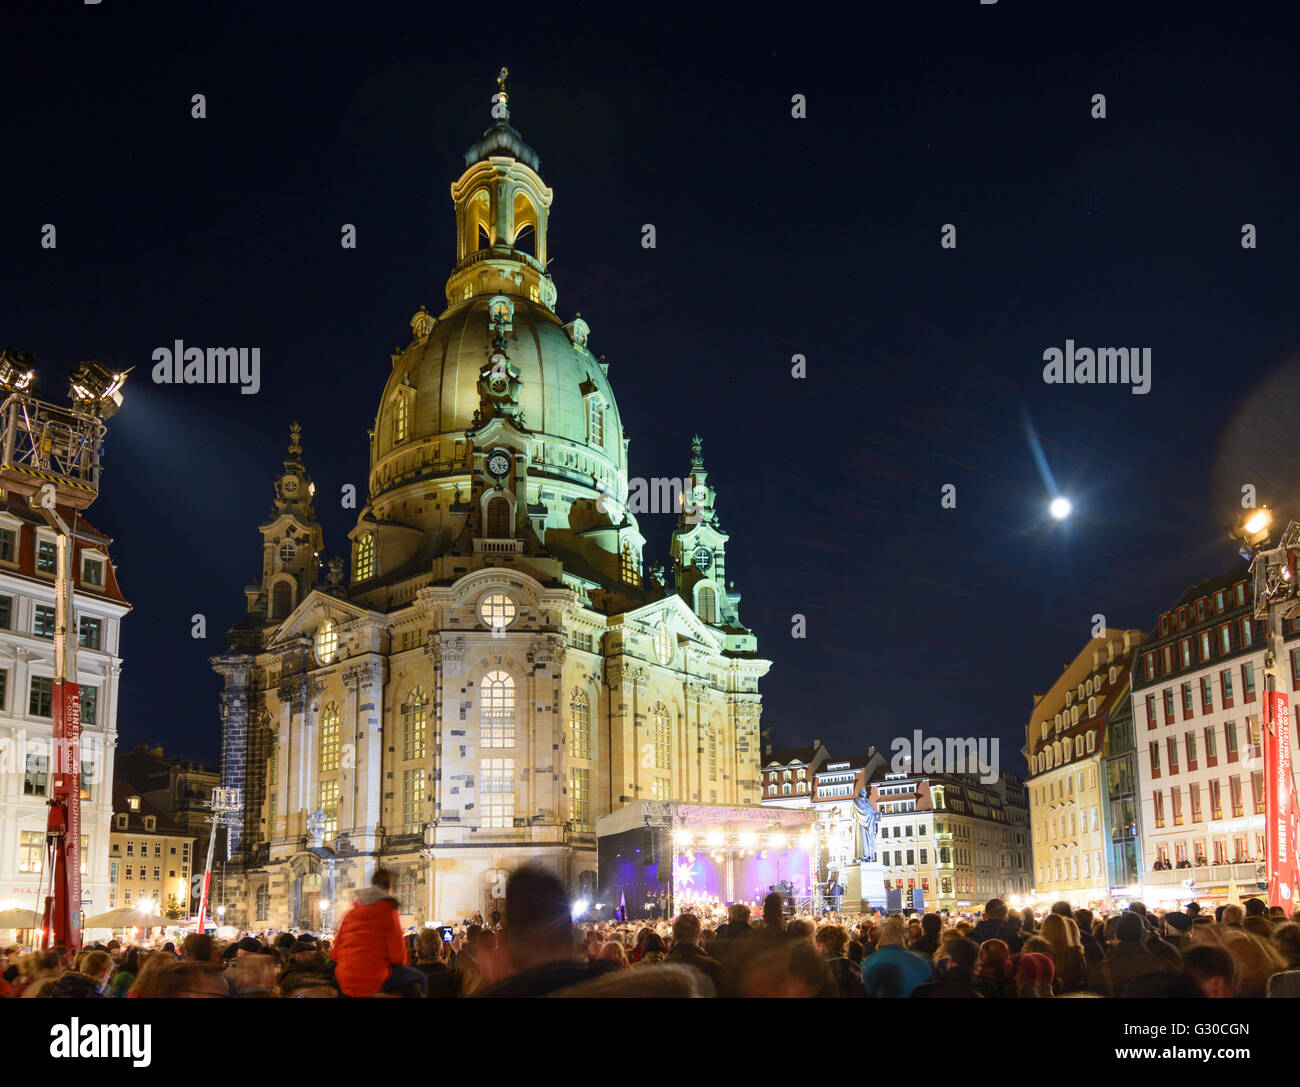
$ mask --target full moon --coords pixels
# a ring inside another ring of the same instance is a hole
[[[1051,501],[1049,509],[1052,516],[1058,520],[1062,520],[1070,515],[1072,508],[1070,501],[1064,497],[1058,496]]]

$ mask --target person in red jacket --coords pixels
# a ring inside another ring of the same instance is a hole
[[[330,951],[330,956],[336,963],[335,975],[341,992],[347,997],[368,997],[381,992],[407,992],[412,985],[421,997],[427,993],[427,976],[407,964],[408,954],[399,919],[397,901],[391,897],[391,872],[381,868],[374,873],[371,887],[358,893],[351,908],[342,921]]]

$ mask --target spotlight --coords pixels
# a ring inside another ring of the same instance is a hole
[[[1072,506],[1069,500],[1062,496],[1058,496],[1050,502],[1049,510],[1053,518],[1058,520],[1062,520],[1069,516],[1072,510]]]
[[[706,839],[708,845],[716,847],[722,845],[724,841],[724,837],[722,833],[718,831],[712,831],[707,834]]]
[[[103,418],[107,418],[116,412],[122,403],[121,389],[130,371],[115,372],[94,361],[82,361],[74,366],[70,376],[71,384],[70,397],[76,404],[88,406],[93,413]]]
[[[1243,553],[1248,549],[1254,549],[1268,540],[1273,516],[1267,505],[1258,509],[1246,511],[1238,520],[1231,534],[1235,538],[1244,544]]]
[[[739,844],[746,849],[754,849],[758,843],[758,835],[752,832],[744,832],[739,835]]]
[[[0,387],[11,392],[25,390],[34,378],[33,359],[29,353],[18,347],[7,347],[0,351]]]

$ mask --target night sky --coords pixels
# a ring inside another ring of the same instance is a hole
[[[556,9],[536,24],[483,4],[461,23],[441,5],[290,5],[279,22],[242,5],[197,6],[199,17],[110,0],[45,16],[0,16],[5,166],[0,211],[0,341],[29,349],[51,395],[78,358],[137,368],[107,438],[103,492],[88,518],[113,538],[119,581],[134,610],[124,624],[119,740],[215,759],[219,681],[206,664],[243,610],[291,421],[299,420],[329,555],[345,553],[355,513],[338,507],[343,483],[365,490],[368,428],[415,309],[441,313],[455,246],[449,187],[489,118],[497,68],[509,65],[512,122],[541,156],[541,176],[555,191],[549,243],[563,320],[580,311],[609,366],[638,476],[685,475],[692,432],[701,433],[742,613],[774,667],[764,683],[764,726],[778,747],[820,738],[842,755],[912,732],[1000,737],[1003,769],[1025,773],[1019,750],[1033,690],[1046,690],[1088,639],[1095,612],[1115,627],[1149,628],[1185,587],[1238,562],[1226,532],[1245,481],[1286,512],[1300,513],[1300,467],[1292,454],[1300,392],[1295,27],[1221,4],[1138,13],[1108,4],[961,3],[782,9],[778,19],[615,25],[603,5]],[[152,384],[150,354],[179,338],[192,345],[261,347],[262,390]],[[1081,345],[1151,348],[1151,390],[1043,383],[1043,352],[1070,339]],[[648,561],[666,561],[673,516],[644,516]],[[1053,484],[1076,504],[1068,523],[1047,518]],[[357,224],[358,248],[340,248],[341,224]],[[207,95],[207,120],[190,119],[192,94]],[[192,614],[207,616],[207,641],[190,638]],[[957,509],[940,509],[940,488],[957,485]],[[791,95],[807,95],[807,119],[791,118]],[[44,223],[56,224],[57,250],[40,247]],[[793,354],[807,356],[807,379],[790,377]],[[1258,228],[1258,249],[1241,247],[1244,223]],[[807,639],[790,637],[794,614],[807,616]],[[641,248],[644,223],[656,225],[657,249]],[[957,226],[957,249],[939,246],[946,223]],[[1096,93],[1106,95],[1106,120],[1089,116]]]

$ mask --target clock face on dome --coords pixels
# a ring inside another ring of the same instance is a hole
[[[282,488],[285,494],[292,495],[296,493],[298,482],[295,477],[290,476],[284,478],[282,482]]]
[[[708,547],[704,546],[698,546],[693,553],[693,558],[695,566],[702,570],[706,569],[712,564],[713,558],[712,553]]]
[[[706,487],[702,484],[695,487],[693,493],[694,500],[696,505],[704,504],[708,497],[708,492]]]
[[[508,474],[510,466],[510,456],[505,450],[497,449],[491,452],[487,459],[487,469],[492,476],[499,479],[504,477]]]

